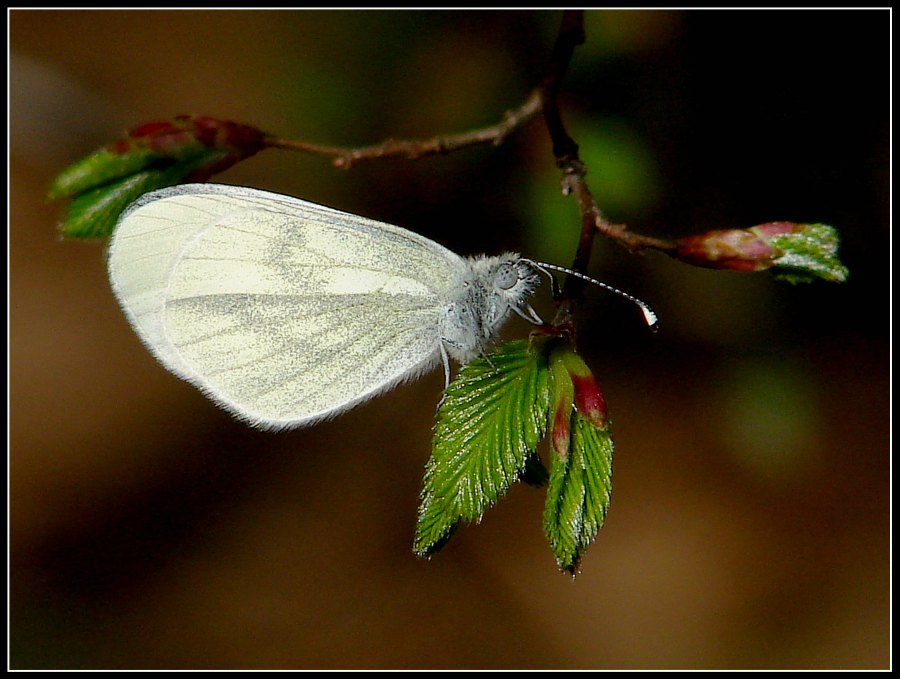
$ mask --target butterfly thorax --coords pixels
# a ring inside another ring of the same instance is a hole
[[[539,284],[539,275],[519,254],[507,253],[497,257],[474,257],[466,259],[466,270],[461,280],[453,289],[459,292],[458,298],[449,303],[442,329],[442,340],[448,353],[460,363],[465,363],[485,353],[490,344],[496,340],[503,324],[512,310],[523,307]]]

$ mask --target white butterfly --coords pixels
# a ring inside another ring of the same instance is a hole
[[[140,339],[167,369],[201,389],[210,399],[247,422],[263,428],[286,428],[310,424],[340,413],[434,367],[442,358],[449,381],[448,355],[463,363],[483,353],[512,311],[537,324],[543,322],[527,301],[538,285],[541,266],[510,252],[498,257],[463,258],[428,239],[404,229],[282,195],[247,188],[212,184],[187,184],[159,190],[143,196],[122,214],[110,244],[108,267],[113,290]]]

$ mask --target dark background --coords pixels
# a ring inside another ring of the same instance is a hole
[[[841,230],[848,283],[789,286],[768,277],[693,269],[653,253],[638,257],[598,239],[591,273],[650,302],[663,320],[659,335],[648,334],[633,306],[594,290],[580,311],[580,348],[607,391],[617,444],[613,501],[606,525],[587,553],[577,581],[557,572],[541,529],[544,492],[518,484],[477,526],[464,526],[430,563],[410,553],[421,479],[442,378],[438,372],[316,428],[275,435],[249,430],[157,365],[133,334],[108,289],[102,243],[64,242],[55,231],[62,207],[44,200],[47,184],[62,168],[139,123],[191,112],[238,120],[287,137],[345,146],[458,131],[492,123],[521,103],[543,74],[561,12],[360,12],[30,11],[10,11],[10,649],[13,668],[883,668],[889,665],[889,11],[589,11],[586,44],[577,50],[561,91],[562,114],[588,165],[590,187],[609,216],[642,232],[666,236],[780,220],[829,223]],[[216,179],[288,193],[416,230],[466,255],[512,248],[562,265],[571,262],[580,225],[574,201],[562,196],[544,127],[536,120],[499,148],[475,149],[440,158],[374,163],[339,172],[321,158],[268,150]],[[537,306],[553,313],[544,291]],[[511,322],[511,337],[528,331]]]

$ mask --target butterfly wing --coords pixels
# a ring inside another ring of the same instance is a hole
[[[140,338],[169,370],[199,387],[215,402],[255,425],[274,428],[304,425],[332,416],[432,367],[440,357],[440,325],[453,292],[465,270],[464,260],[436,243],[403,229],[280,195],[240,187],[202,184],[178,186],[148,194],[123,214],[110,245],[109,270],[113,290]]]

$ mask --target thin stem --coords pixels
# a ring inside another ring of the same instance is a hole
[[[632,251],[650,248],[672,253],[677,248],[676,243],[629,232],[624,225],[613,224],[602,213],[585,180],[587,170],[578,153],[578,145],[566,131],[559,109],[557,97],[560,86],[576,47],[585,41],[582,10],[565,10],[546,75],[540,86],[545,124],[552,142],[553,154],[562,173],[562,193],[575,196],[582,219],[582,228],[572,267],[574,271],[583,274],[587,272],[595,235],[599,232],[610,238],[619,242]],[[561,303],[559,321],[571,312],[572,301],[578,297],[585,281],[576,276],[569,275],[566,280]]]
[[[540,86],[544,118],[553,146],[553,153],[558,165],[562,168],[562,164],[578,159],[578,146],[565,130],[557,102],[557,96],[563,78],[573,55],[575,47],[583,43],[585,39],[583,20],[583,10],[565,10],[563,15],[558,35],[555,42],[546,74]]]
[[[565,10],[563,15],[559,31],[555,42],[546,76],[541,84],[544,119],[552,144],[553,155],[563,175],[562,183],[564,195],[574,194],[582,217],[582,228],[572,269],[581,273],[586,273],[594,237],[596,218],[602,216],[584,180],[586,170],[579,157],[577,144],[567,132],[561,117],[557,99],[559,89],[576,47],[584,42],[583,10]],[[564,300],[575,299],[583,286],[583,281],[575,276],[567,276],[563,293]],[[563,304],[561,309],[564,314],[568,312],[569,304]]]
[[[540,113],[542,100],[540,89],[536,89],[520,107],[506,113],[502,121],[494,125],[457,134],[438,136],[422,140],[397,140],[389,139],[379,144],[357,148],[334,147],[272,137],[265,137],[264,144],[268,147],[292,150],[333,157],[332,164],[337,167],[347,169],[361,161],[398,157],[408,159],[416,159],[427,156],[445,154],[464,148],[479,145],[489,145],[499,146],[518,128],[530,121]]]

